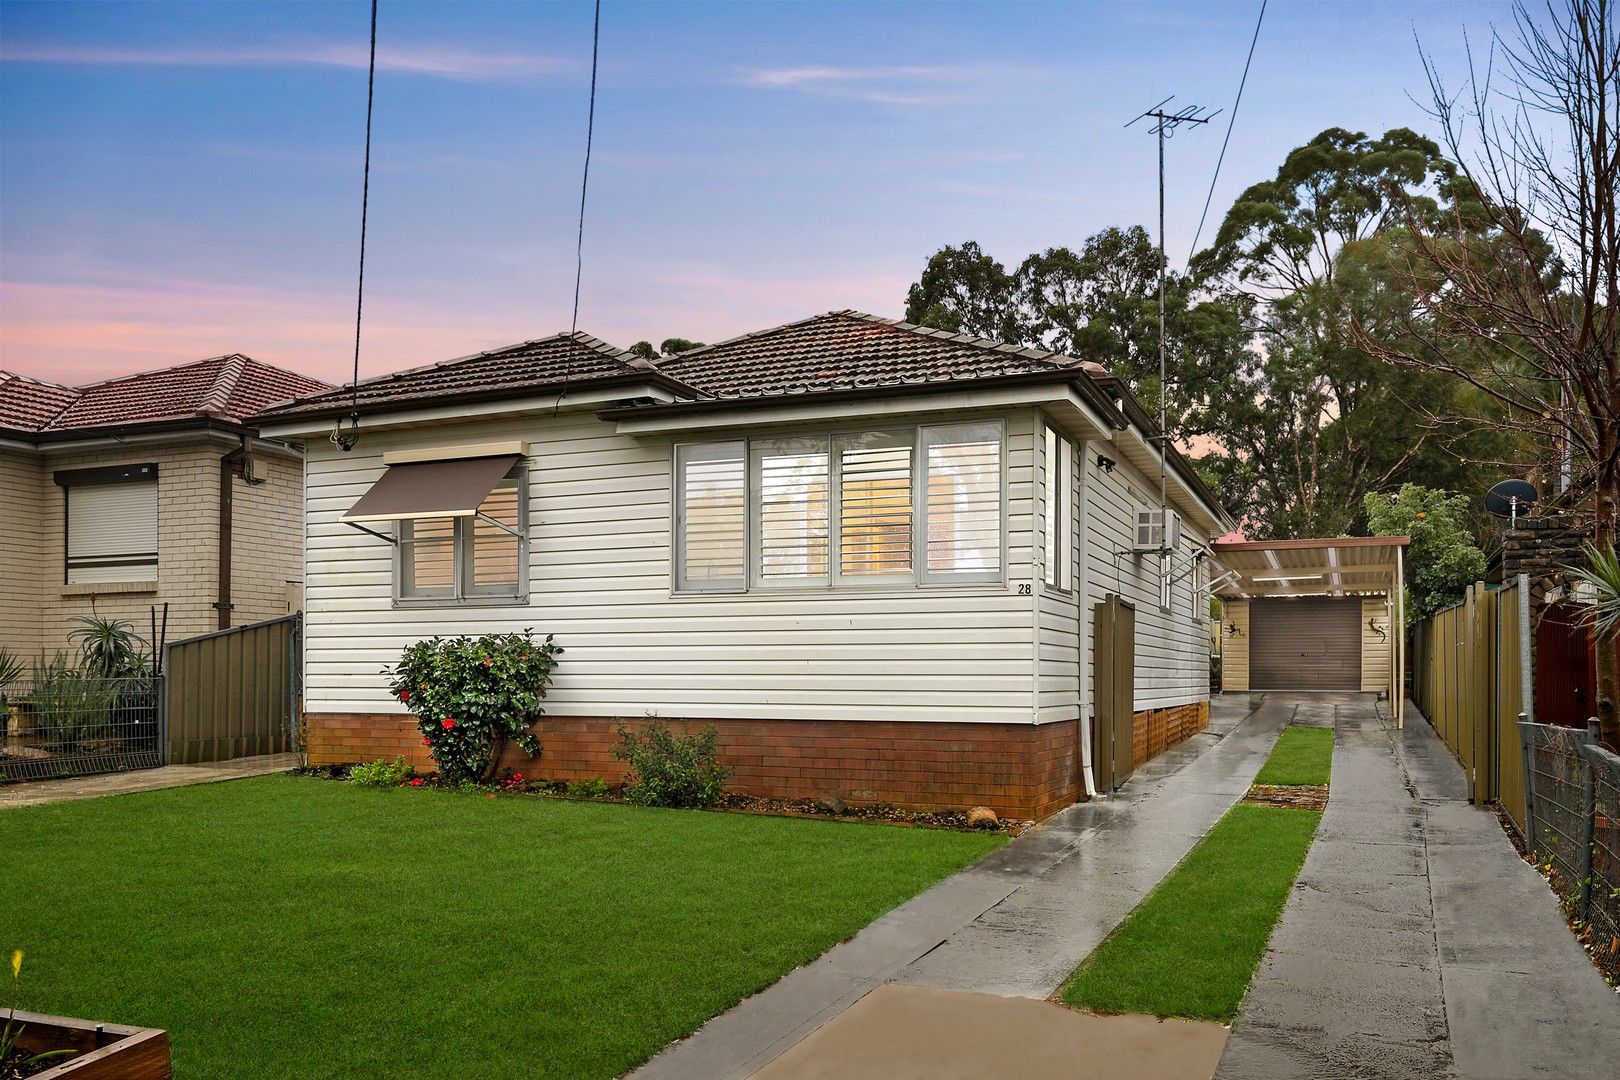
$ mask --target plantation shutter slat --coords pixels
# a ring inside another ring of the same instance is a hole
[[[746,446],[740,441],[682,446],[677,447],[677,587],[681,590],[737,591],[745,586],[747,541],[746,516]]]
[[[796,439],[753,443],[754,482],[757,486],[757,579],[759,584],[807,584],[827,581],[830,567],[829,454],[826,439]]]
[[[73,485],[67,489],[67,578],[69,584],[149,580],[156,577],[158,546],[158,487],[156,479],[147,481]]]

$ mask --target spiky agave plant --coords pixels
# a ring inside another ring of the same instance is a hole
[[[1582,621],[1591,628],[1596,638],[1601,641],[1612,641],[1620,631],[1620,556],[1611,542],[1601,546],[1586,544],[1583,549],[1587,565],[1566,567],[1571,582],[1585,588],[1578,590],[1577,597],[1583,606]]]

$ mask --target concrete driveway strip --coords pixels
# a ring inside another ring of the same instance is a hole
[[[1246,790],[1282,728],[1288,722],[1331,723],[1332,708],[1237,695],[1216,702],[1210,728],[1142,768],[1119,796],[1075,806],[872,923],[851,939],[710,1022],[691,1037],[669,1047],[631,1074],[638,1080],[717,1080],[750,1076],[884,983],[972,991],[1013,997],[1046,998]]]
[[[1492,815],[1468,804],[1463,772],[1411,704],[1405,729],[1398,733],[1367,706],[1339,707],[1331,799],[1314,844],[1237,1020],[1216,1076],[1228,1080],[1288,1077],[1491,1080],[1606,1075],[1620,1059],[1620,1003],[1576,945],[1546,884],[1516,854]]]

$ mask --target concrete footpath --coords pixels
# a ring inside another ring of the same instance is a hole
[[[1247,789],[1285,723],[1312,721],[1298,715],[1301,708],[1318,710],[1321,722],[1331,722],[1331,705],[1265,701],[1252,714],[1247,696],[1219,700],[1214,706],[1210,728],[1142,768],[1118,797],[1077,805],[877,920],[850,940],[711,1021],[687,1040],[674,1044],[630,1075],[641,1080],[718,1080],[751,1076],[834,1019],[857,1040],[864,1015],[852,1008],[901,1010],[925,995],[866,997],[883,984],[1044,1000]],[[864,1068],[846,1056],[836,1059],[845,1076],[889,1075]],[[931,1076],[959,1075],[960,1058],[948,1067],[936,1056]],[[800,1061],[793,1075],[821,1075],[821,1063]],[[1044,1004],[1054,1024],[1068,1023],[1070,1013]],[[949,1056],[946,1042],[936,1039],[936,1054]],[[914,1065],[928,1075],[928,1060],[916,1060]]]
[[[1410,703],[1404,730],[1397,732],[1368,705],[1338,709],[1331,797],[1321,827],[1230,1036],[1216,1076],[1222,1080],[1309,1078],[1520,1080],[1537,1077],[1594,1077],[1620,1074],[1620,999],[1602,980],[1573,938],[1543,878],[1519,858],[1492,814],[1468,804],[1463,771]]]
[[[299,755],[292,753],[240,758],[223,762],[168,766],[66,779],[19,782],[0,786],[0,809],[68,801],[222,781],[289,771],[299,766]]]

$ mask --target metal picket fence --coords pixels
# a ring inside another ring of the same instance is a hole
[[[84,675],[68,668],[41,671],[30,681],[8,685],[0,695],[0,777],[11,780],[58,778],[152,767],[162,764],[161,676],[105,678]]]
[[[1595,744],[1586,730],[1519,722],[1526,775],[1527,811],[1526,845],[1543,867],[1572,921],[1586,930],[1592,955],[1612,981],[1620,978],[1620,757]]]

